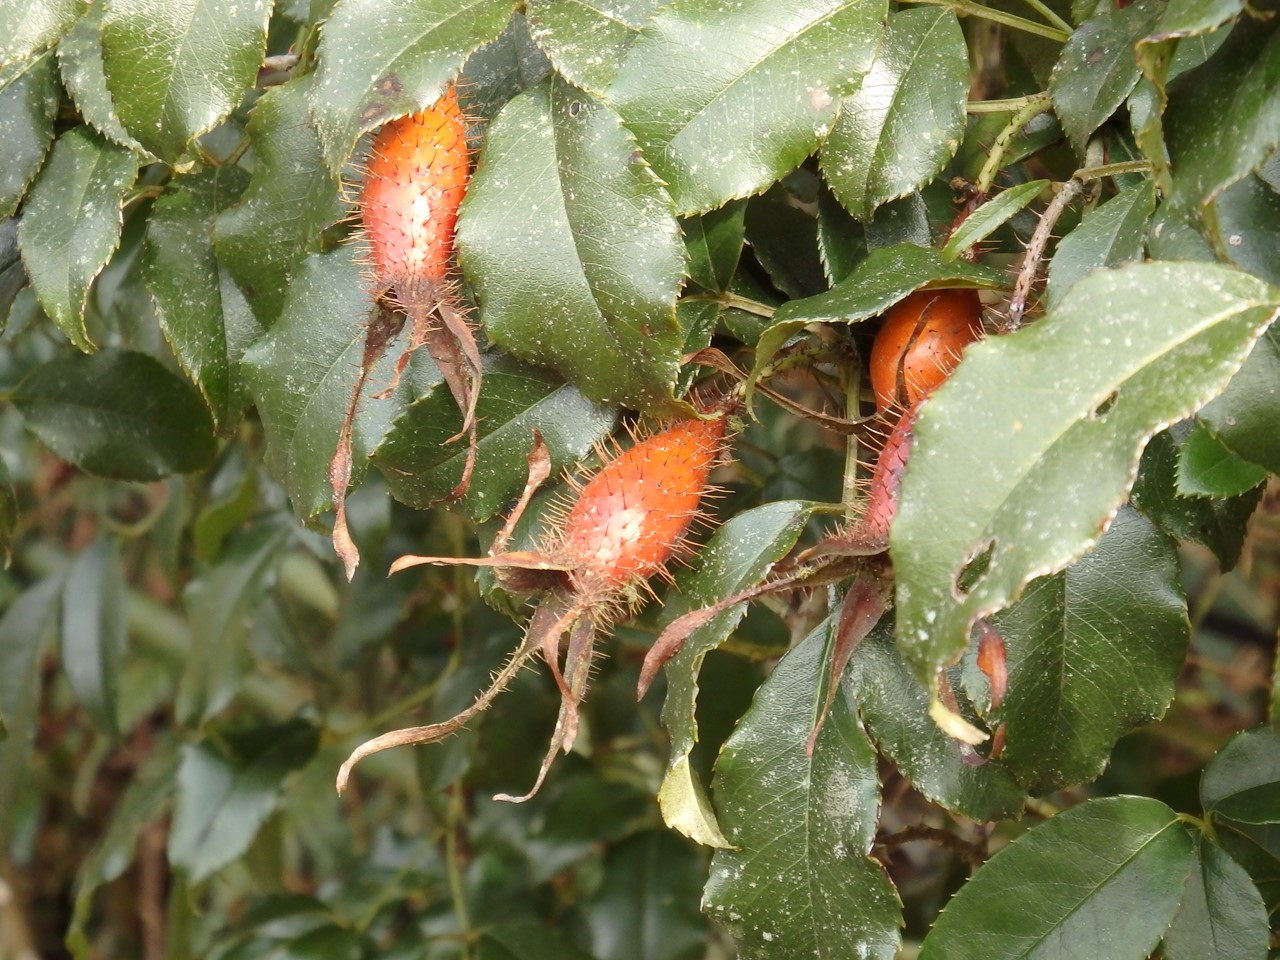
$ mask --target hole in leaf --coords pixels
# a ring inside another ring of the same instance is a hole
[[[957,575],[953,587],[953,591],[957,599],[962,599],[967,596],[986,574],[989,570],[996,542],[994,537],[969,559]]]
[[[569,117],[577,117],[580,113],[582,109],[582,102],[575,100],[570,102],[568,109]]]
[[[1103,417],[1112,409],[1118,398],[1118,391],[1112,391],[1092,410],[1090,415],[1091,419],[1097,420]]]

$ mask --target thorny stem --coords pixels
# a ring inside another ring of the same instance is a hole
[[[857,433],[850,433],[847,438],[843,481],[842,500],[846,505],[846,515],[851,518],[855,515],[855,506],[859,498],[859,489],[857,479],[860,445]],[[860,414],[861,375],[860,364],[849,364],[845,388],[846,418],[852,420],[858,418]]]
[[[1073,178],[1064,184],[1044,212],[1027,246],[1026,255],[1016,281],[1006,317],[1000,326],[1001,333],[1008,333],[1020,327],[1026,311],[1031,288],[1038,274],[1039,264],[1054,226],[1067,207],[1083,189],[1083,181]]]
[[[949,831],[921,824],[909,826],[890,834],[880,835],[876,840],[876,845],[888,850],[906,843],[924,840],[961,855],[975,868],[980,866],[987,860],[987,852],[984,844],[969,842]]]
[[[1071,37],[1071,31],[1033,21],[979,4],[970,0],[903,0],[909,3],[921,3],[950,7],[960,16],[967,15],[989,20],[1029,33],[1064,43]]]
[[[1024,103],[1013,115],[996,139],[975,184],[975,190],[980,195],[984,195],[989,191],[1002,164],[1005,155],[1015,136],[1035,117],[1053,108],[1049,93],[1045,92],[1026,97]]]

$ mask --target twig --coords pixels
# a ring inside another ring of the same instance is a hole
[[[926,4],[951,7],[958,15],[967,15],[989,20],[1029,33],[1064,43],[1071,37],[1071,31],[1039,23],[967,0],[904,0],[904,2]]]
[[[1064,184],[1044,212],[1028,244],[1022,267],[1019,271],[1006,316],[1000,326],[1000,333],[1008,333],[1020,328],[1026,310],[1031,288],[1039,273],[1039,266],[1054,226],[1067,207],[1083,189],[1083,181],[1073,178]]]
[[[1033,118],[1053,108],[1050,95],[1046,92],[1027,97],[1025,103],[1012,116],[993,144],[987,159],[975,183],[975,191],[980,196],[988,193],[1001,166],[1006,152],[1014,138]]]
[[[928,841],[960,855],[974,868],[981,866],[987,859],[987,851],[985,845],[964,840],[948,830],[918,824],[909,826],[890,834],[883,834],[877,837],[876,845],[888,850],[910,842],[921,841]]]

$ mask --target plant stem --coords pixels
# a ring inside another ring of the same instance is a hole
[[[1147,160],[1133,160],[1100,165],[1080,169],[1072,176],[1075,180],[1088,181],[1132,173],[1152,173],[1152,164]]]
[[[1074,32],[1074,28],[1041,0],[1026,0],[1024,1],[1052,24],[1062,30],[1066,31],[1068,35]]]
[[[965,108],[967,114],[1001,113],[1014,113],[1031,103],[1040,101],[1049,94],[1041,92],[1012,98],[985,100],[967,101]]]
[[[1071,31],[1029,20],[1025,18],[990,8],[970,0],[903,0],[903,2],[918,3],[950,7],[960,16],[968,15],[985,19],[1049,39],[1065,43],[1071,35]]]
[[[462,960],[467,960],[471,956],[470,943],[471,926],[463,888],[458,835],[466,820],[466,812],[462,802],[462,792],[456,784],[449,788],[449,802],[445,838],[445,859],[451,898],[454,911],[462,936],[460,945]]]
[[[1006,153],[1015,136],[1035,117],[1052,109],[1052,101],[1047,91],[1025,98],[1025,104],[1014,113],[993,144],[991,150],[975,184],[975,189],[979,196],[984,195],[989,191],[1000,168]]]
[[[1009,333],[1019,327],[1025,314],[1032,284],[1038,275],[1039,264],[1054,226],[1066,208],[1083,189],[1083,182],[1073,178],[1064,184],[1044,212],[1027,246],[1027,250],[1023,265],[1018,274],[1007,315],[1001,327],[1001,333]]]
[[[728,292],[716,294],[695,294],[681,298],[682,300],[692,302],[713,302],[725,307],[737,308],[754,315],[768,319],[774,316],[776,308],[770,305]]]

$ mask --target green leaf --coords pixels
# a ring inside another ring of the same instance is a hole
[[[1063,295],[1079,280],[1095,269],[1142,259],[1147,222],[1154,210],[1155,199],[1151,182],[1145,181],[1126,188],[1087,215],[1078,227],[1061,240],[1049,265],[1046,304],[1052,310],[1061,300]]]
[[[1201,409],[1200,418],[1221,441],[1241,456],[1276,473],[1280,473],[1280,433],[1275,429],[1280,420],[1280,329],[1273,323],[1255,345],[1248,359],[1220,396]]]
[[[868,253],[866,232],[862,224],[855,220],[839,202],[826,184],[820,186],[817,202],[818,242],[824,273],[830,285],[836,285],[847,278]]]
[[[340,0],[325,24],[317,54],[319,63],[311,93],[313,114],[327,162],[335,174],[341,170],[361,134],[391,120],[429,107],[457,74],[469,54],[498,37],[516,6],[514,0]]]
[[[56,622],[57,601],[62,587],[61,577],[49,577],[34,584],[9,603],[0,621],[0,714],[4,719],[7,735],[0,743],[0,838],[7,842],[12,829],[16,802],[27,786],[30,775],[30,757],[36,730],[40,696],[43,687],[39,673],[43,646]]]
[[[239,167],[209,168],[174,182],[155,205],[149,219],[141,269],[147,286],[155,300],[161,328],[182,368],[199,389],[213,416],[216,428],[225,433],[236,424],[248,403],[248,392],[239,371],[239,361],[249,344],[263,332],[255,321],[223,307],[221,270],[214,254],[212,234],[215,215],[240,195],[248,178]]]
[[[292,525],[278,515],[253,525],[232,536],[213,565],[192,579],[184,594],[183,604],[187,611],[192,637],[191,652],[176,696],[174,712],[185,723],[194,727],[223,710],[239,691],[250,662],[247,637],[254,614],[274,580],[274,571],[292,534]]]
[[[271,326],[281,311],[291,275],[305,256],[319,248],[321,231],[344,216],[344,206],[337,181],[324,162],[320,141],[308,115],[311,74],[270,89],[257,101],[246,128],[254,150],[254,176],[236,206],[218,215],[213,242],[219,260],[243,291],[261,324]]]
[[[779,501],[745,511],[726,522],[699,553],[698,567],[676,577],[679,593],[666,601],[659,623],[668,624],[684,613],[706,607],[762,582],[775,563],[791,550],[808,520],[811,506],[797,501]],[[698,738],[695,711],[698,692],[698,675],[706,654],[726,640],[747,612],[745,601],[723,611],[690,636],[680,651],[666,664],[667,692],[661,716],[672,742],[666,773],[658,798],[666,824],[703,844],[725,846],[703,788],[690,764],[690,755]]]
[[[1213,552],[1223,571],[1232,569],[1239,560],[1246,533],[1246,522],[1256,507],[1261,495],[1259,490],[1223,501],[1204,498],[1187,498],[1176,495],[1176,479],[1181,443],[1192,429],[1189,421],[1155,435],[1143,451],[1137,479],[1131,493],[1131,502],[1162,529],[1177,539],[1201,543]]]
[[[645,22],[662,0],[530,0],[525,7],[534,39],[546,52],[560,74],[576,86],[597,94],[602,94],[613,78],[624,55],[636,38]]]
[[[512,922],[486,928],[480,937],[476,954],[477,960],[593,960],[590,956],[566,941],[557,934],[543,926],[533,923]]]
[[[1246,29],[1233,30],[1225,43],[1205,64],[1180,76],[1169,88],[1169,105],[1165,115],[1166,140],[1173,167],[1173,191],[1168,198],[1171,206],[1185,211],[1199,208],[1254,170],[1259,169],[1280,143],[1280,79],[1274,66],[1280,56],[1280,34],[1274,20],[1250,23]]]
[[[274,946],[270,954],[271,960],[362,960],[368,955],[359,933],[333,923],[328,923]]]
[[[761,195],[750,198],[746,203],[745,222],[746,239],[757,262],[763,267],[774,287],[792,298],[806,297],[828,289],[822,269],[818,241],[818,224],[813,212],[816,199],[816,179],[806,171],[800,172],[779,182]]]
[[[58,45],[57,54],[63,83],[84,120],[103,136],[122,146],[142,152],[143,148],[123,127],[118,117],[107,85],[102,48],[102,24],[106,3],[92,3]]]
[[[713,783],[720,817],[732,848],[715,851],[705,894],[706,909],[733,933],[743,960],[801,957],[860,957],[893,960],[900,943],[901,912],[896,893],[879,862],[868,857],[878,821],[879,789],[875,754],[846,698],[837,697],[809,757],[805,746],[822,710],[823,691],[831,660],[834,620],[828,620],[787,655],[757,692],[753,704],[722,748]]]
[[[1199,422],[1183,443],[1178,465],[1177,482],[1177,494],[1186,497],[1205,496],[1221,499],[1241,495],[1258,486],[1266,480],[1269,472],[1264,468],[1244,460],[1215,438],[1205,425]]]
[[[1164,424],[1184,418],[1218,392],[1242,362],[1255,336],[1274,314],[1279,293],[1257,279],[1222,266],[1196,263],[1149,263],[1094,274],[1077,283],[1052,312],[1030,328],[972,345],[952,376],[921,411],[915,429],[915,445],[890,538],[897,579],[899,635],[909,662],[922,680],[961,654],[974,621],[1009,605],[1032,577],[1060,570],[1094,544],[1127,493],[1142,446]],[[955,586],[974,559],[990,553],[988,568],[963,592]]]
[[[600,960],[701,960],[707,953],[708,923],[697,908],[707,866],[695,847],[666,830],[646,830],[611,849],[605,862],[603,883],[580,907],[591,932],[592,955]]]
[[[882,203],[905,195],[933,178],[957,151],[965,129],[965,100],[968,87],[969,59],[965,40],[954,12],[947,8],[918,7],[901,10],[889,15],[886,33],[868,73],[859,88],[843,100],[838,117],[819,155],[822,171],[839,201],[858,219],[867,220]]]
[[[54,58],[50,52],[12,66],[0,71],[0,218],[9,217],[17,208],[30,183],[39,171],[54,135],[54,120],[59,100],[59,93]]]
[[[1038,196],[1048,184],[1048,180],[1035,180],[1006,189],[979,207],[956,228],[942,248],[943,261],[953,262],[1020,212]]]
[[[1009,688],[997,718],[1006,725],[1006,745],[1001,759],[1032,792],[1041,794],[1095,778],[1102,771],[1118,738],[1138,725],[1159,716],[1169,704],[1186,653],[1189,630],[1175,543],[1136,511],[1122,510],[1094,550],[1063,572],[1032,581],[1019,601],[992,621],[1005,642]]]
[[[681,220],[680,225],[688,260],[688,273],[691,280],[708,292],[721,293],[727,291],[737,271],[744,245],[746,201],[736,201],[702,215]]]
[[[1269,924],[1266,907],[1258,890],[1247,872],[1214,843],[1205,838],[1195,837],[1195,856],[1182,902],[1164,939],[1162,956],[1167,960],[1263,960],[1268,956]]]
[[[272,5],[271,0],[198,0],[176,4],[166,0],[112,0],[103,16],[102,47],[107,84],[121,125],[153,155],[171,164],[181,157],[191,140],[214,128],[239,105],[247,89],[253,85],[265,51],[267,25]]]
[[[135,859],[139,834],[151,822],[164,814],[172,798],[178,769],[179,753],[173,740],[164,740],[156,746],[113,808],[105,831],[81,863],[76,874],[73,914],[66,937],[68,945],[77,957],[91,956],[91,950],[86,929],[91,917],[94,893],[102,886],[120,877]]]
[[[1244,0],[1170,0],[1147,39],[1157,41],[1166,39],[1197,36],[1215,30],[1220,26],[1236,18],[1246,5]]]
[[[122,222],[121,207],[125,194],[134,182],[138,163],[131,152],[104,140],[80,126],[60,136],[27,199],[19,235],[24,262],[32,284],[47,315],[78,348],[88,351],[95,349],[84,327],[84,310],[89,287],[119,243]]]
[[[111,348],[92,355],[64,354],[36,368],[19,384],[12,397],[29,430],[56,455],[93,475],[143,482],[201,469],[212,460],[216,446],[209,412],[193,387],[149,355]]]
[[[246,352],[241,365],[264,425],[267,441],[266,466],[288,494],[299,517],[310,518],[331,504],[329,465],[337,447],[340,427],[360,372],[371,305],[354,244],[346,244],[328,252],[311,254],[299,267],[292,278],[280,320]],[[353,428],[353,482],[358,482],[367,460],[391,421],[405,407],[408,384],[403,381],[395,396],[387,399],[366,399],[359,405]],[[404,343],[398,339],[368,377],[369,393],[376,393],[390,382],[395,359]]]
[[[257,727],[247,736],[234,739],[235,752],[228,754],[208,740],[183,746],[176,782],[177,796],[168,845],[169,862],[194,885],[243,855],[264,822],[277,808],[288,774],[302,767],[315,753],[319,740],[318,729],[299,719],[276,727]]]
[[[0,566],[7,570],[12,561],[12,545],[18,517],[18,507],[16,494],[12,485],[9,470],[0,457]],[[2,727],[3,711],[0,711],[0,740],[5,736]]]
[[[528,362],[552,369],[594,401],[658,410],[669,407],[683,342],[673,306],[684,271],[678,227],[663,186],[636,154],[634,141],[608,106],[554,78],[514,98],[488,129],[482,163],[472,180],[460,216],[457,239],[461,265],[475,289],[486,334],[504,350]]]
[[[1215,215],[1211,219],[1217,245],[1230,261],[1274,284],[1280,283],[1280,266],[1273,255],[1280,241],[1280,193],[1262,177],[1251,174],[1227,188],[1217,197]]]
[[[1269,727],[1260,727],[1239,733],[1226,743],[1210,761],[1202,776],[1200,788],[1201,801],[1206,813],[1245,824],[1280,824],[1280,734]]]
[[[79,554],[67,573],[61,600],[60,633],[60,663],[76,698],[98,728],[114,740],[119,734],[117,695],[120,664],[126,643],[124,598],[125,580],[118,547],[113,538],[102,536]]]
[[[1004,277],[996,271],[962,261],[945,262],[938,250],[904,243],[872,250],[847,277],[827,292],[803,299],[787,301],[776,312],[771,324],[760,337],[756,347],[756,361],[748,385],[753,384],[776,352],[808,323],[854,323],[878,315],[915,290],[946,287],[997,288],[1005,283]]]
[[[864,639],[852,656],[845,682],[871,737],[880,750],[925,797],[978,823],[1018,816],[1024,804],[1026,795],[1002,761],[973,764],[974,754],[940,730],[929,716],[929,693],[911,673],[894,642],[891,618],[886,618]]]
[[[1116,111],[1129,95],[1140,77],[1140,70],[1134,50],[1138,40],[1151,31],[1162,9],[1152,0],[1139,1],[1118,9],[1107,9],[1084,22],[1069,39],[1051,76],[1049,88],[1059,120],[1077,152],[1082,156],[1089,136]]]
[[[71,28],[76,19],[84,10],[83,0],[20,0],[0,5],[0,69],[27,58],[56,41]]]
[[[535,429],[543,435],[557,474],[584,457],[612,430],[617,411],[594,404],[551,374],[507,358],[491,358],[484,371],[484,386],[477,407],[479,441],[471,484],[461,503],[473,520],[489,519],[524,488],[527,471],[526,461]],[[393,422],[373,459],[397,500],[419,508],[446,498],[459,481],[467,453],[465,439],[447,443],[461,428],[461,415],[450,392],[441,383],[417,400]]]
[[[18,244],[18,231],[19,221],[13,217],[0,223],[0,334],[5,330],[13,304],[21,291],[27,287],[27,276],[21,260],[21,256]]]
[[[671,190],[678,212],[684,215],[705,211],[760,191],[792,169],[815,150],[834,122],[841,98],[853,92],[870,68],[886,15],[885,0],[818,0],[802,5],[753,0],[727,5],[714,0],[676,0],[660,8],[644,27],[606,94],[639,141],[649,162]]]
[[[1162,803],[1143,797],[1116,797],[1090,801],[1051,818],[1000,851],[967,882],[945,908],[922,945],[920,960],[1009,960],[1032,957],[1055,960],[1087,956],[1094,960],[1142,960],[1150,954],[1176,911],[1192,861],[1191,841],[1174,812]]]

